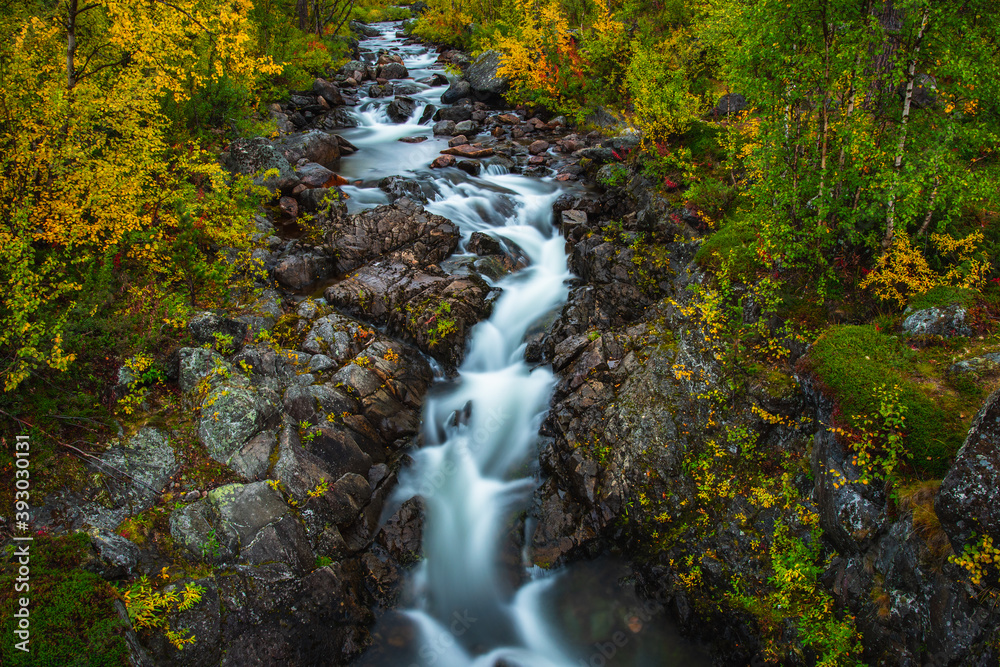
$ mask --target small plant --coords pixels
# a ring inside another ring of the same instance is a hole
[[[855,453],[853,461],[861,471],[860,482],[867,485],[874,479],[881,479],[894,488],[898,481],[900,469],[905,459],[911,458],[911,454],[906,450],[904,430],[906,406],[900,403],[901,389],[897,384],[891,388],[883,384],[874,391],[879,404],[874,418],[867,414],[856,415],[852,418],[856,426],[852,429],[832,428],[833,432],[845,437]]]
[[[311,490],[307,491],[307,499],[306,501],[323,496],[329,489],[329,481],[325,478],[321,478],[319,483]]]
[[[232,354],[235,350],[234,339],[232,334],[225,334],[218,332],[214,332],[213,335],[215,342],[214,346],[217,351],[224,356]]]
[[[215,529],[213,528],[208,533],[206,541],[201,546],[201,550],[202,556],[206,558],[210,556],[213,560],[217,558],[220,550],[221,545],[217,538]]]
[[[326,556],[317,556],[315,560],[315,566],[317,569],[331,565],[333,561],[330,557]]]
[[[196,639],[189,629],[174,631],[170,629],[168,615],[175,612],[181,612],[189,610],[202,599],[204,588],[191,582],[187,583],[179,596],[175,591],[157,591],[146,575],[143,576],[122,592],[129,618],[135,631],[149,630],[162,630],[171,644],[180,651],[185,645],[193,643]],[[164,571],[159,578],[164,579],[169,578]]]

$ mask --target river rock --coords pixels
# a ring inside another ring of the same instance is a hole
[[[477,160],[461,160],[456,164],[457,168],[467,173],[472,176],[477,176],[481,173],[482,167],[482,163]]]
[[[407,69],[402,63],[394,62],[390,62],[380,67],[378,76],[389,80],[409,78],[409,74]]]
[[[453,147],[463,145],[468,143],[468,138],[464,135],[457,135],[448,141],[448,146]]]
[[[381,31],[376,27],[368,25],[361,21],[353,20],[349,22],[348,26],[351,31],[362,36],[370,38],[376,38],[381,36]]]
[[[404,123],[408,121],[416,110],[417,103],[413,98],[402,96],[404,97],[397,96],[387,107],[387,114],[392,121],[398,123]]]
[[[308,162],[296,168],[296,173],[302,183],[310,188],[322,188],[330,185],[335,176],[334,172],[319,164],[312,162]]]
[[[530,154],[536,156],[547,151],[549,147],[549,142],[539,139],[531,143],[528,148]]]
[[[972,541],[972,534],[991,537],[995,544],[1000,544],[1000,389],[991,394],[983,407],[975,417],[967,437],[954,462],[944,478],[935,506],[937,515],[950,539],[956,553],[962,553],[964,546]]]
[[[478,128],[477,124],[471,120],[462,120],[464,121],[457,122],[455,128],[455,132],[469,136],[474,136]]]
[[[343,65],[337,72],[346,78],[350,78],[359,83],[365,79],[368,75],[368,65],[362,61],[354,60]]]
[[[309,131],[284,137],[276,143],[276,148],[287,159],[290,164],[297,164],[303,159],[325,167],[335,164],[340,158],[339,142],[335,136],[320,130],[309,130]]]
[[[491,156],[494,152],[493,148],[489,147],[485,147],[480,144],[465,144],[443,150],[442,153],[466,158],[482,158]]]
[[[453,104],[462,99],[472,96],[472,89],[470,83],[464,80],[458,80],[451,84],[447,90],[441,95],[441,102],[445,104]]]
[[[387,194],[392,203],[402,197],[408,197],[414,201],[423,202],[427,201],[426,197],[417,182],[401,176],[392,176],[381,179],[377,187]]]
[[[339,88],[325,79],[318,78],[313,81],[312,91],[321,98],[325,100],[330,106],[340,106],[344,104],[344,100]]]
[[[346,273],[376,259],[421,264],[437,263],[447,257],[457,246],[459,234],[455,225],[443,217],[428,213],[417,203],[403,197],[391,206],[382,206],[336,221],[332,224],[328,242],[336,254],[335,265],[338,273]]]
[[[451,120],[445,120],[436,123],[433,127],[433,133],[436,135],[446,135],[450,136],[455,134],[456,123]]]
[[[433,169],[453,167],[456,161],[453,155],[440,155],[431,162],[430,167]]]
[[[433,117],[435,121],[453,121],[458,122],[470,120],[472,116],[472,108],[468,106],[452,106],[438,109]]]

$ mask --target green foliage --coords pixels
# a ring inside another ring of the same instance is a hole
[[[2,614],[0,648],[5,664],[12,667],[34,665],[73,665],[83,667],[123,667],[129,664],[129,651],[122,633],[128,626],[113,606],[118,597],[114,589],[100,577],[81,568],[90,548],[90,538],[84,532],[61,537],[36,536],[30,544],[30,591],[17,593],[14,588],[17,559],[5,554],[0,581],[0,614]],[[21,596],[30,598],[31,653],[25,653],[14,648],[17,619],[12,615],[19,607],[18,600]]]
[[[722,268],[724,263],[730,267],[729,271],[733,280],[750,282],[759,268],[755,251],[756,239],[755,229],[749,216],[740,215],[732,217],[706,239],[699,248],[695,258],[699,265],[718,271]]]

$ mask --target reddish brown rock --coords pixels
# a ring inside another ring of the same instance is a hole
[[[494,154],[493,148],[485,147],[479,144],[466,144],[447,149],[441,152],[447,155],[453,155],[466,158],[481,158],[490,156]]]
[[[454,137],[448,141],[449,147],[454,147],[467,144],[469,139],[464,135],[459,135]]]
[[[455,162],[455,158],[451,155],[440,155],[430,164],[430,168],[444,168],[453,166]]]
[[[290,217],[297,217],[298,213],[298,204],[296,200],[289,196],[282,196],[279,201],[279,209],[286,215]]]
[[[549,146],[548,142],[540,139],[533,142],[529,145],[529,152],[533,155],[538,155],[548,150]]]

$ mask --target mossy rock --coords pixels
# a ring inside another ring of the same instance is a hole
[[[5,553],[3,573],[0,577],[0,610],[3,636],[0,645],[4,665],[99,667],[125,666],[129,664],[129,652],[125,637],[129,627],[114,605],[119,597],[110,584],[97,575],[81,568],[90,556],[90,537],[83,532],[72,535],[52,538],[43,536],[16,545],[29,544],[30,591],[17,593],[14,588],[18,558]],[[30,599],[30,653],[24,653],[13,645],[20,640],[13,634],[19,620],[13,617],[22,596]]]
[[[848,425],[855,426],[854,416],[868,414],[877,420],[879,401],[877,391],[882,385],[900,388],[900,402],[905,410],[906,445],[912,457],[911,462],[916,472],[939,478],[947,469],[951,459],[960,447],[969,425],[962,410],[964,399],[938,379],[921,374],[917,367],[920,361],[915,351],[903,345],[897,338],[882,333],[872,326],[833,326],[818,338],[802,364],[822,383],[839,406]]]

